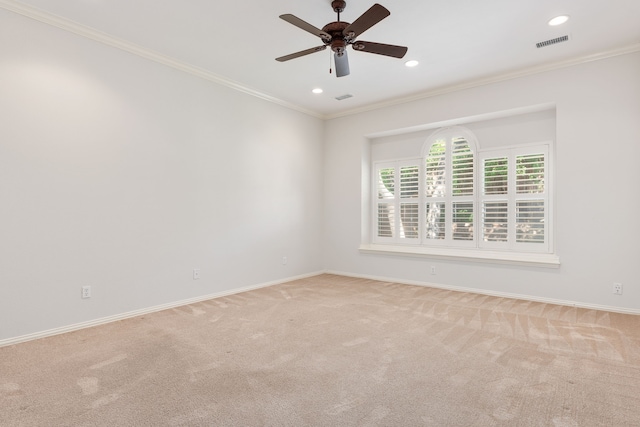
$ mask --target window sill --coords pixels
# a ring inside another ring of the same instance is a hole
[[[378,244],[363,244],[359,248],[360,253],[419,257],[457,261],[467,261],[485,263],[491,263],[515,265],[532,266],[548,268],[559,268],[560,264],[560,259],[556,254],[491,251],[474,249],[460,249],[405,246]]]

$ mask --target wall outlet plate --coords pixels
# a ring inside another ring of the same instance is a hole
[[[91,287],[89,286],[83,286],[81,289],[81,298],[86,299],[91,297]]]
[[[195,280],[200,279],[200,269],[198,268],[194,268],[193,271],[193,279]]]
[[[622,284],[620,283],[614,283],[613,286],[613,294],[622,295],[623,291]]]

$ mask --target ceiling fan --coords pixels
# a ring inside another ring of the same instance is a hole
[[[347,76],[350,72],[346,48],[350,44],[354,50],[399,58],[404,57],[408,47],[356,40],[361,34],[391,14],[388,10],[379,4],[375,4],[352,23],[340,21],[340,14],[346,8],[346,1],[335,0],[330,4],[337,15],[337,21],[329,23],[320,29],[291,14],[282,14],[280,18],[322,39],[323,45],[280,57],[275,60],[282,62],[324,50],[329,46],[334,53],[336,72],[337,77]]]

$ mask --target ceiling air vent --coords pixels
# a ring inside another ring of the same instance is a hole
[[[335,99],[340,101],[346,99],[353,97],[353,95],[349,94],[345,94],[337,97],[335,97]]]
[[[565,35],[563,36],[552,39],[536,43],[536,48],[540,48],[555,44],[568,41],[569,39],[569,35]]]

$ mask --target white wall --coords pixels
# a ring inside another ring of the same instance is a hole
[[[640,167],[640,53],[635,53],[442,95],[329,121],[326,128],[325,155],[325,268],[334,272],[474,289],[490,293],[527,296],[535,299],[574,302],[584,306],[614,307],[624,311],[640,311],[640,281],[637,271],[640,248],[636,242],[640,204]],[[556,190],[555,207],[556,249],[562,265],[557,269],[497,265],[489,263],[465,262],[359,253],[358,248],[369,224],[362,214],[368,210],[366,187],[362,185],[363,176],[368,179],[367,165],[371,154],[368,136],[433,123],[521,108],[544,104],[556,104]],[[623,282],[624,294],[620,297],[612,294],[612,282]],[[430,265],[436,266],[437,276],[429,275]]]
[[[640,285],[635,267],[640,251],[634,243],[640,202],[640,167],[640,54],[632,54],[444,95],[324,122],[8,12],[0,9],[0,39],[5,40],[0,57],[0,341],[165,304],[315,272],[324,268],[349,274],[392,278],[640,311]],[[367,135],[539,104],[556,104],[556,247],[562,263],[559,270],[365,254],[359,253],[363,222],[362,176],[368,167],[370,143]],[[80,286],[92,285],[93,298],[80,300]],[[624,283],[624,296],[611,295],[613,281]],[[190,270],[202,268],[202,279],[193,281]],[[437,276],[428,275],[429,265],[437,265]],[[290,259],[286,266],[280,265],[283,254]]]
[[[4,40],[0,58],[0,340],[17,337],[164,304],[315,272],[322,269],[320,245],[322,222],[322,121],[0,9],[0,38]],[[88,301],[80,299],[80,287],[91,284],[93,295]],[[202,279],[193,281],[192,268],[201,267]],[[288,256],[288,265],[282,266],[281,256]]]

